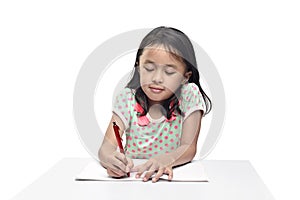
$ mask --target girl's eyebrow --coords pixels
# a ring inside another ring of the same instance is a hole
[[[156,63],[155,62],[148,59],[147,59],[143,62],[146,64],[152,64],[156,65]],[[171,67],[175,69],[177,69],[177,66],[173,64],[167,64],[163,66],[167,67]]]
[[[172,64],[168,64],[164,66],[169,67],[171,67],[175,69],[177,69],[177,66]]]
[[[146,64],[151,63],[149,64],[154,64],[156,63],[148,59],[147,59],[143,62]]]

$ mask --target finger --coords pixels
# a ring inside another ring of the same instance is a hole
[[[125,174],[125,172],[117,168],[107,168],[109,169],[114,173],[119,175],[120,176],[126,175]]]
[[[138,178],[146,171],[152,166],[152,162],[146,162],[146,163],[141,165],[139,168],[137,173],[136,174],[136,178]]]
[[[148,172],[146,172],[143,178],[143,181],[147,181],[152,177],[156,170],[156,169],[152,164],[152,166]]]
[[[121,153],[117,152],[115,152],[114,155],[117,159],[124,163],[124,165],[127,165],[128,163],[128,161],[125,155]]]
[[[121,175],[117,173],[110,169],[107,169],[107,174],[111,177],[118,177]]]
[[[108,166],[106,162],[100,161],[100,164],[105,168],[109,167]]]
[[[120,170],[124,172],[126,172],[126,166],[119,160],[114,157],[110,157],[105,164],[108,166],[106,167],[115,170],[113,171]]]
[[[164,174],[164,168],[160,168],[156,174],[152,179],[153,184],[154,183],[158,181],[160,177]]]
[[[101,161],[100,163],[104,168],[109,169],[120,170],[117,166],[116,168],[116,164],[113,164],[116,162],[112,159],[108,159],[110,160],[103,162],[105,161]]]
[[[121,177],[125,176],[124,172],[120,171],[122,170],[117,170],[107,169],[107,172],[109,176],[114,177]]]
[[[134,165],[134,164],[132,160],[133,159],[127,158],[128,163],[126,167],[126,172],[130,172]]]
[[[169,181],[173,179],[173,169],[170,167],[168,167],[166,168],[164,173],[167,174],[168,174],[168,179]]]

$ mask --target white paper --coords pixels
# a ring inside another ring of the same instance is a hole
[[[99,163],[95,161],[92,161],[74,178],[78,181],[88,180],[93,181],[142,181],[142,177],[137,179],[135,176],[136,172],[132,172],[130,173],[130,177],[119,178],[115,178],[109,177],[106,171]],[[173,171],[173,177],[172,181],[189,182],[208,182],[208,178],[206,174],[203,166],[201,162],[202,161],[192,161],[192,162],[179,167],[174,168]],[[144,160],[134,160],[134,165],[138,165],[142,163],[146,161]],[[159,178],[162,180],[168,180],[168,175],[164,174],[164,175]]]

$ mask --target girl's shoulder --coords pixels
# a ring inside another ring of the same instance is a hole
[[[128,105],[125,107],[132,107],[130,106],[136,103],[135,96],[135,91],[133,89],[127,88],[122,88],[121,90],[117,92],[115,97],[114,98],[114,103],[113,101],[115,107],[117,106],[121,107],[120,106]]]
[[[135,103],[136,105],[136,101],[134,95],[134,91],[129,88],[122,88],[120,91],[116,92],[116,97],[114,98],[113,107],[113,112],[120,117],[120,118],[124,124],[126,129],[129,127],[130,119],[131,121],[131,116],[133,116],[134,108]]]
[[[128,97],[133,97],[135,95],[135,91],[132,89],[125,87],[126,88],[122,88],[119,92],[118,91],[116,96],[117,98]]]
[[[205,110],[204,105],[204,100],[200,91],[198,87],[195,83],[186,83],[188,84],[184,84],[181,89],[180,104],[180,108],[183,112],[185,114],[185,118],[194,111],[197,110]]]
[[[188,84],[184,84],[181,88],[181,96],[184,97],[199,96],[200,98],[201,94],[200,91],[198,87],[195,83],[186,83]]]

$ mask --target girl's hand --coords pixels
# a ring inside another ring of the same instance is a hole
[[[140,178],[140,177],[144,172],[145,174],[143,178],[143,181],[148,181],[154,174],[156,175],[152,178],[152,182],[154,183],[158,181],[160,177],[164,174],[167,174],[168,176],[168,180],[172,180],[173,176],[173,172],[172,167],[170,160],[171,159],[165,159],[157,157],[156,158],[152,158],[150,159],[145,163],[137,166],[133,168],[133,171],[137,171],[136,178]]]
[[[100,161],[101,165],[107,169],[107,172],[109,176],[116,178],[118,178],[126,176],[127,173],[130,172],[131,168],[133,168],[133,161],[129,158],[127,157],[123,154],[117,151],[115,151],[111,154],[106,156],[104,160]]]

